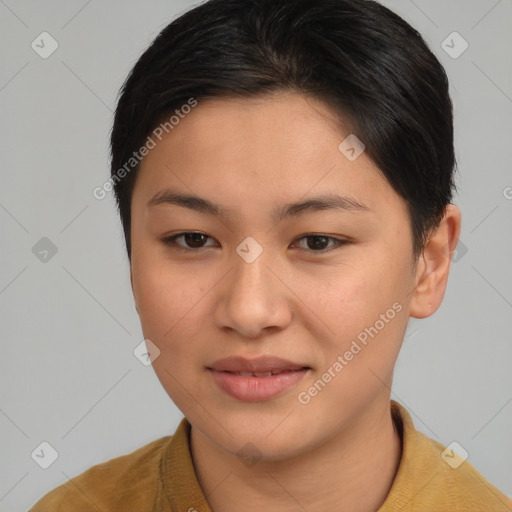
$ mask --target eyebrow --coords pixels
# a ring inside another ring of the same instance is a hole
[[[295,218],[313,212],[331,210],[353,212],[373,212],[370,208],[362,203],[351,197],[337,195],[331,193],[314,197],[310,199],[282,205],[274,208],[271,214],[272,219],[279,221],[289,218]],[[217,216],[225,219],[230,216],[233,212],[232,210],[195,195],[182,193],[169,189],[165,189],[154,195],[147,203],[148,207],[165,204],[181,206],[199,212]]]

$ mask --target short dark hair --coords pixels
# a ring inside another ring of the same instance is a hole
[[[378,167],[395,191],[406,201],[409,212],[414,255],[419,256],[432,230],[438,226],[455,188],[453,177],[456,165],[453,144],[453,118],[447,74],[419,33],[398,15],[373,0],[209,0],[186,12],[164,28],[138,60],[121,88],[111,135],[111,178],[123,226],[128,256],[131,260],[131,199],[139,165],[120,179],[119,171],[165,117],[194,99],[221,97],[249,98],[277,91],[294,91],[322,100],[338,114],[343,125],[364,142],[367,154]]]

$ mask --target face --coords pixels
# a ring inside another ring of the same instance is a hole
[[[333,112],[321,102],[293,93],[281,93],[252,100],[230,99],[204,99],[143,159],[132,197],[132,247],[131,274],[134,296],[144,335],[161,350],[153,365],[161,384],[192,425],[216,445],[234,454],[249,441],[256,445],[265,458],[277,460],[303,453],[342,433],[379,400],[388,405],[391,374],[407,326],[412,292],[416,285],[409,218],[405,204],[364,152],[357,158],[338,147],[350,132],[342,129]],[[178,195],[196,196],[204,201],[178,201]]]

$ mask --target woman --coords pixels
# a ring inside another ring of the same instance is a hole
[[[451,201],[454,188],[453,119],[446,72],[412,26],[383,6],[368,0],[211,0],[183,14],[163,30],[135,65],[121,91],[112,132],[112,178],[96,195],[114,186],[125,234],[134,298],[146,341],[148,356],[163,387],[185,416],[176,432],[126,455],[93,467],[42,498],[31,511],[128,510],[190,511],[273,510],[423,511],[428,510],[512,510],[512,502],[471,467],[460,444],[446,447],[418,432],[405,408],[390,399],[393,369],[410,319],[432,316],[442,302],[461,223],[460,211]]]

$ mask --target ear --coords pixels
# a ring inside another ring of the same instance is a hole
[[[132,267],[130,263],[130,281],[132,290],[132,294],[134,298],[135,308],[138,314],[138,309],[137,304],[136,297],[134,289],[133,278]]]
[[[417,318],[424,318],[433,314],[440,307],[446,288],[452,255],[457,245],[461,227],[461,215],[457,206],[449,204],[439,225],[431,235],[422,252],[417,263],[416,274],[416,284],[411,301],[410,316]]]

